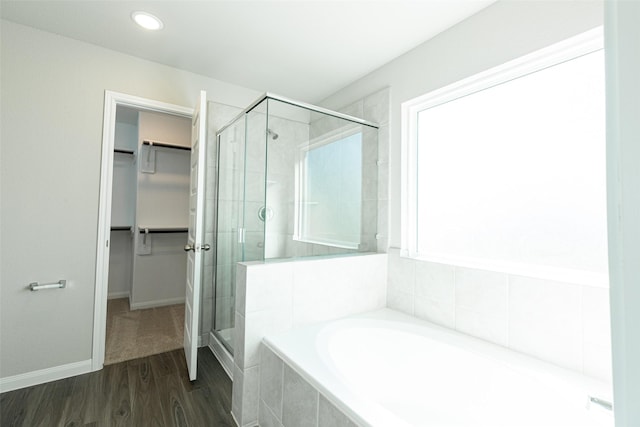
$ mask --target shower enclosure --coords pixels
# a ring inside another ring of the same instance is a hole
[[[274,261],[286,259],[376,251],[378,129],[376,124],[354,117],[266,93],[217,133],[217,203],[214,276],[213,334],[232,353],[235,311],[235,276],[237,263],[248,261]]]

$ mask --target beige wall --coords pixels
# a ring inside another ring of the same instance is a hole
[[[2,20],[1,25],[1,233],[0,378],[91,359],[99,188],[104,90],[110,90],[185,106],[193,106],[200,89],[205,89],[213,101],[243,107],[259,96],[258,92],[90,45]],[[31,282],[56,281],[63,278],[68,280],[68,289],[30,292],[24,288]]]

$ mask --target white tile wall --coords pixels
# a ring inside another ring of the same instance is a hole
[[[397,249],[391,249],[389,253],[387,306],[415,316],[510,348],[605,381],[611,381],[611,368],[608,289],[564,283],[401,258]]]
[[[317,422],[318,404],[318,392],[289,366],[285,364],[284,369],[283,406],[282,424],[286,426],[307,427],[316,427]]]
[[[588,287],[583,287],[582,292],[583,330],[583,370],[585,374],[600,378],[606,378],[610,377],[611,355],[610,318],[609,313],[609,290],[605,289]]]
[[[283,386],[284,364],[282,360],[264,346],[262,346],[261,359],[260,398],[278,420],[282,420],[283,398]]]
[[[510,288],[509,308],[510,312],[509,327],[509,346],[515,350],[530,354],[562,366],[575,368],[582,365],[582,327],[581,286],[516,276],[510,276]]]
[[[455,276],[456,329],[460,331],[504,346],[508,346],[508,331],[507,327],[508,309],[508,278],[506,274],[470,269],[457,268]]]
[[[260,382],[261,389],[259,415],[259,426],[264,427],[354,427],[358,425],[342,412],[323,395],[264,345],[262,345],[261,358],[262,372]]]
[[[261,370],[260,343],[264,336],[285,331],[294,327],[386,307],[387,255],[374,253],[339,257],[265,263],[259,262],[240,263],[237,268],[236,291],[237,298],[235,336],[234,363],[241,374],[237,379],[234,375],[234,404],[232,408],[234,416],[242,426],[258,417],[258,403],[253,400],[245,406],[245,399],[254,399],[247,391],[248,372],[254,369]],[[267,423],[275,422],[272,417],[278,415],[272,406],[269,412],[262,411]],[[295,410],[290,408],[289,418],[296,421]],[[284,414],[279,419],[284,420],[288,417]],[[236,390],[237,386],[242,392]]]
[[[292,297],[294,270],[290,263],[284,263],[264,264],[255,264],[246,270],[247,283],[260,283],[260,285],[250,288],[251,292],[246,295],[245,307],[239,307],[241,312],[245,314],[267,309],[289,308],[292,303]]]
[[[319,396],[318,416],[317,427],[356,427],[358,426],[339,410],[321,394]]]
[[[259,426],[262,427],[283,427],[283,426],[280,420],[266,404],[261,398],[260,402],[259,413]]]
[[[430,263],[415,263],[415,292],[414,305],[415,315],[419,317],[440,325],[451,328],[455,328],[455,298],[454,271],[453,267],[440,264]]]

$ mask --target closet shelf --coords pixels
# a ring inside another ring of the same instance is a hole
[[[159,233],[183,233],[188,232],[188,227],[145,227],[139,226],[138,229],[140,233],[146,233],[150,234]]]
[[[191,151],[191,147],[178,145],[169,143],[159,142],[154,141],[144,140],[142,145],[147,145],[149,146],[167,148],[180,150]]]
[[[133,156],[135,154],[133,150],[120,149],[116,148],[114,149],[114,153],[117,153],[131,155]]]

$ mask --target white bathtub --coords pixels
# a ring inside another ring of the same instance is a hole
[[[588,403],[589,395],[611,401],[611,392],[605,384],[509,350],[388,309],[311,326],[263,339],[265,345],[296,371],[340,410],[359,425],[392,427],[413,426],[580,426],[613,426],[613,414],[599,405]]]

